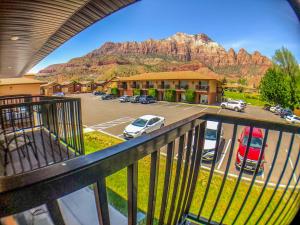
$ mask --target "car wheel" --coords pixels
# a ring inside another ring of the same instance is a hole
[[[164,127],[164,124],[163,124],[159,127],[162,128]]]
[[[221,105],[221,108],[224,109],[225,109],[225,105]]]
[[[240,108],[236,107],[233,109],[237,112],[240,110],[238,109]]]
[[[144,132],[140,135],[145,135],[147,133],[145,132]]]

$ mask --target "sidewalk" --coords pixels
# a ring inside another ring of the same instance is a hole
[[[66,196],[59,200],[60,208],[66,224],[79,225],[99,225],[98,218],[95,200],[93,191],[87,187]],[[113,207],[109,205],[109,213],[111,225],[127,225],[127,218]]]

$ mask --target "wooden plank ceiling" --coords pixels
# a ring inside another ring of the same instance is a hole
[[[95,22],[128,5],[138,0],[0,0],[0,77],[18,77],[25,73],[50,53],[66,41]]]

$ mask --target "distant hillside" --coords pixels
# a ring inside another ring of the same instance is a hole
[[[52,65],[38,72],[38,78],[46,80],[57,80],[61,81],[73,79],[76,80],[84,80],[88,79],[99,80],[107,79],[113,76],[128,76],[140,73],[149,72],[197,70],[201,68],[206,67],[215,72],[229,79],[236,80],[242,78],[247,79],[249,83],[258,83],[261,77],[270,66],[272,64],[270,60],[256,51],[251,55],[244,49],[240,49],[237,53],[232,49],[226,50],[220,45],[210,39],[207,35],[203,34],[190,35],[182,33],[178,33],[168,38],[160,40],[151,39],[141,42],[131,42],[119,43],[107,42],[99,48],[82,57],[74,58],[66,63]]]

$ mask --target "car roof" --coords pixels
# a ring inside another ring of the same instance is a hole
[[[153,118],[158,117],[160,118],[160,116],[150,115],[144,115],[140,117],[139,118],[147,120],[149,120]]]
[[[252,132],[252,136],[254,137],[261,138],[263,137],[263,133],[261,129],[259,128],[254,127]],[[244,135],[250,136],[249,135],[250,131],[250,127],[248,126],[249,127],[245,127],[244,130]]]
[[[206,124],[206,128],[208,129],[217,130],[218,124],[218,122],[212,121],[207,121]]]

